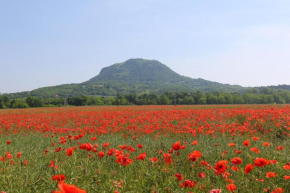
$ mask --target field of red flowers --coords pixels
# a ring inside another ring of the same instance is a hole
[[[128,192],[161,193],[200,192],[204,193],[233,192],[248,193],[257,192],[290,193],[290,106],[266,105],[262,106],[252,105],[250,106],[169,106],[115,107],[45,108],[21,110],[0,110],[0,132],[1,136],[0,147],[0,192],[4,193],[37,193],[52,192],[57,193]]]

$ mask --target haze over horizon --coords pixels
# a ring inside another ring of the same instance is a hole
[[[88,80],[99,74],[100,70],[104,67],[133,58],[153,59],[159,61],[181,75],[223,83],[245,86],[265,86],[283,84],[290,84],[290,78],[288,74],[290,70],[290,59],[288,55],[290,48],[290,1],[282,0],[271,1],[267,0],[248,0],[237,2],[228,0],[214,1],[171,1],[161,0],[157,2],[152,0],[140,1],[127,0],[121,1],[66,1],[38,1],[34,0],[20,1],[9,1],[5,0],[0,2],[0,62],[1,76],[0,93],[7,93],[32,90],[41,87],[72,83],[80,83]]]

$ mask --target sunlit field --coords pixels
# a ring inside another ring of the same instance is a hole
[[[43,108],[20,110],[0,110],[0,131],[1,135],[0,148],[0,192],[13,193],[21,192],[30,193],[52,193],[85,193],[104,192],[121,193],[125,192],[164,193],[176,193],[187,192],[202,193],[235,192],[246,193],[259,192],[284,193],[290,192],[290,153],[289,145],[290,131],[290,106],[269,105],[225,106],[147,106],[119,107],[93,107]]]

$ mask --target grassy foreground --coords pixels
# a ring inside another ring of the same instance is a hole
[[[178,107],[167,106],[159,107],[144,107],[67,108],[18,110],[6,110],[0,111],[0,126],[1,136],[0,149],[1,165],[0,190],[7,193],[28,192],[111,192],[212,192],[221,190],[223,192],[290,192],[289,136],[290,120],[290,106],[227,106],[193,107],[186,106]],[[74,186],[71,190],[65,190],[59,182]]]

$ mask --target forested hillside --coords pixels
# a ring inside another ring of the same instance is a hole
[[[36,89],[29,92],[12,93],[5,96],[12,98],[20,98],[27,97],[28,95],[45,98],[50,98],[56,95],[63,97],[69,97],[86,95],[89,96],[114,96],[118,93],[123,94],[130,94],[151,93],[160,94],[164,92],[200,91],[205,92],[211,92],[215,91],[222,92],[243,92],[246,88],[236,85],[223,84],[202,79],[194,79],[180,75],[173,71],[165,65],[155,60],[131,59],[122,63],[118,63],[102,69],[99,75],[85,82],[78,84],[67,84]]]

